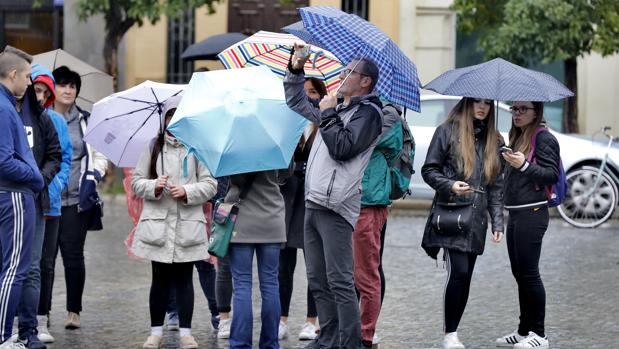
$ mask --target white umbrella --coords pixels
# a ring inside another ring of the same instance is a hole
[[[149,143],[162,129],[162,111],[164,102],[172,97],[183,93],[187,85],[166,84],[150,81],[146,81],[141,84],[127,90],[113,94],[94,104],[92,113],[88,128],[84,137],[85,141],[102,153],[118,167],[135,167],[141,153]]]

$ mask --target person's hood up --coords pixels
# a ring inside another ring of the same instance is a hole
[[[46,85],[49,89],[51,93],[48,99],[44,102],[43,107],[46,108],[53,106],[56,97],[55,92],[55,81],[51,71],[48,69],[38,64],[32,64],[32,71],[31,75],[32,83],[42,83]]]

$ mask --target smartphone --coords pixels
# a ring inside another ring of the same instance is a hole
[[[296,51],[297,56],[300,58],[306,58],[310,56],[311,49],[310,45],[306,45]]]
[[[502,146],[501,148],[500,146],[500,151],[503,152],[513,153],[513,151],[510,147],[506,146]]]

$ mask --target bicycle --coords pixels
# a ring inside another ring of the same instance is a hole
[[[610,134],[611,127],[605,126],[600,130],[608,139],[608,143],[607,150],[599,166],[584,166],[568,173],[566,179],[568,188],[565,199],[562,204],[557,207],[560,215],[565,221],[574,226],[580,228],[593,228],[602,224],[611,218],[617,206],[619,198],[619,190],[617,186],[619,179],[607,166],[608,158],[608,154],[614,142],[619,141],[619,137],[615,137]]]

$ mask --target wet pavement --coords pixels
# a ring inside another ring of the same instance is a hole
[[[574,229],[558,219],[553,219],[544,241],[541,263],[541,271],[547,294],[546,329],[552,348],[565,349],[619,348],[619,225],[616,221],[594,230]],[[151,275],[149,263],[127,258],[123,241],[132,226],[121,199],[106,203],[103,231],[89,233],[86,245],[87,278],[83,302],[82,329],[66,331],[63,326],[66,314],[64,308],[66,294],[61,260],[58,261],[50,330],[56,339],[49,349],[140,348],[149,333],[148,295]],[[426,256],[420,245],[425,219],[419,211],[390,216],[384,255],[384,268],[387,279],[387,293],[378,326],[380,349],[420,348],[438,348],[441,339],[443,290],[446,274],[442,262],[437,263]],[[485,254],[478,259],[472,283],[469,301],[458,331],[461,340],[470,348],[494,348],[494,338],[512,331],[517,327],[518,309],[516,284],[511,274],[505,243],[497,244],[488,241]],[[210,313],[194,272],[195,306],[192,333],[202,348],[223,349],[228,347],[227,341],[218,339],[210,326]],[[292,338],[281,341],[281,347],[286,349],[299,348],[305,344],[295,338],[303,323],[305,312],[305,274],[302,262],[298,267],[289,323]],[[260,299],[256,288],[254,294],[254,347],[258,348]],[[165,348],[178,348],[178,332],[165,332]]]

